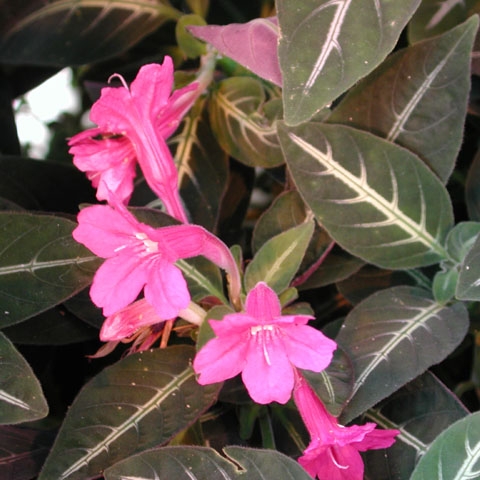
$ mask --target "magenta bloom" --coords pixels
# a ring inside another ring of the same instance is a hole
[[[146,301],[153,306],[157,315],[163,319],[175,318],[180,310],[186,309],[190,302],[190,296],[186,282],[180,269],[174,265],[177,260],[202,255],[226,270],[232,280],[233,296],[239,294],[239,285],[238,272],[233,258],[227,247],[216,237],[200,226],[192,225],[175,225],[156,229],[139,222],[121,205],[117,205],[117,209],[102,204],[83,209],[78,216],[79,226],[73,231],[73,237],[100,257],[107,259],[96,272],[90,291],[91,300],[98,306],[103,308],[104,316],[109,316],[121,310],[134,301],[143,289]]]
[[[359,452],[374,449],[389,448],[395,441],[395,436],[399,434],[399,430],[376,430],[377,425],[373,423],[367,423],[361,426],[357,425],[345,427],[338,424],[336,418],[330,414],[303,377],[298,374],[294,392],[294,399],[298,409],[311,436],[310,444],[298,460],[301,465],[311,476],[320,480],[364,480],[364,464]]]
[[[241,372],[243,381],[250,395],[255,402],[265,404],[274,401],[284,404],[289,400],[294,384],[294,367],[308,369],[317,372],[324,370],[330,362],[337,343],[325,337],[322,333],[306,324],[313,317],[306,315],[281,315],[281,305],[275,292],[264,282],[260,282],[248,293],[245,308],[246,312],[228,314],[220,321],[211,320],[210,323],[217,337],[208,342],[197,354],[193,364],[194,369],[199,375],[198,382],[203,385],[219,382],[233,377]]]
[[[90,119],[99,126],[74,136],[69,142],[76,166],[81,170],[87,172],[87,176],[98,189],[97,199],[110,201],[110,192],[126,203],[129,199],[133,190],[133,181],[137,160],[149,185],[163,202],[168,213],[183,222],[188,221],[178,194],[178,175],[173,159],[165,140],[175,131],[183,117],[200,93],[198,84],[192,84],[176,91],[171,95],[173,83],[173,64],[170,57],[165,57],[163,65],[151,64],[142,67],[129,89],[122,79],[124,86],[117,88],[102,88],[101,96],[91,108]]]

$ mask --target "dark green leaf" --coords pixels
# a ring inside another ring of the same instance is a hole
[[[265,90],[261,82],[255,78],[245,77],[233,77],[222,81],[212,96],[209,106],[211,125],[219,143],[225,151],[239,161],[249,166],[258,166],[269,168],[277,166],[284,162],[276,134],[274,123],[281,116],[281,99],[274,98],[268,102]]]
[[[465,192],[466,204],[470,219],[476,221],[480,221],[480,152],[478,152],[473,158],[468,173],[465,186]]]
[[[99,475],[105,468],[130,455],[166,442],[178,432],[191,424],[215,401],[219,386],[202,387],[197,383],[191,364],[195,352],[192,347],[177,346],[164,349],[152,350],[128,356],[99,374],[82,389],[69,410],[52,450],[40,475],[39,480],[62,479],[81,480]]]
[[[0,370],[0,424],[13,424],[35,420],[45,417],[48,413],[48,406],[44,397],[40,384],[29,365],[8,339],[0,331],[0,359],[2,366]]]
[[[478,478],[480,469],[480,412],[476,412],[458,421],[445,430],[433,443],[426,454],[421,458],[410,479],[413,480],[430,480],[433,478],[445,480],[453,480],[474,479]]]
[[[341,413],[352,392],[353,382],[353,367],[347,355],[343,352],[341,348],[337,348],[331,363],[324,371],[317,373],[306,370],[301,371],[331,414],[337,416]]]
[[[178,170],[180,193],[185,202],[193,223],[199,224],[214,232],[217,226],[220,204],[225,192],[228,176],[228,160],[226,155],[218,145],[212,133],[206,117],[206,112],[203,107],[206,102],[200,101],[194,107],[184,121],[177,133],[169,142],[176,148],[174,157]]]
[[[365,264],[363,261],[344,252],[339,250],[329,254],[316,271],[303,283],[298,286],[299,290],[306,290],[318,288],[344,280],[359,271]]]
[[[232,480],[236,479],[255,480],[311,480],[311,478],[298,463],[286,456],[274,450],[258,450],[231,446],[223,449],[226,458],[210,448],[194,447],[169,447],[157,449],[134,456],[108,469],[105,473],[105,480],[120,480],[128,478],[148,479],[152,477],[159,480]]]
[[[344,421],[349,421],[365,411],[422,373],[429,367],[443,360],[458,346],[465,336],[469,325],[468,314],[462,303],[448,308],[431,300],[423,289],[407,287],[394,287],[372,295],[355,307],[347,317],[336,340],[349,356],[354,366],[355,382],[351,399],[342,415]]]
[[[172,8],[166,0],[151,1],[109,0],[96,1],[84,0],[56,0],[46,3],[31,0],[27,2],[13,3],[7,8],[7,14],[0,20],[0,60],[4,63],[59,66],[78,65],[100,60],[117,54],[129,48],[168,20],[176,19],[180,16],[179,12]],[[41,40],[32,42],[32,37]],[[2,9],[6,8],[2,2]]]
[[[205,20],[200,16],[196,14],[192,14],[188,15],[185,15],[180,18],[177,23],[175,32],[178,45],[188,58],[195,58],[206,53],[206,47],[204,43],[198,40],[186,30],[186,27],[192,25],[202,26],[206,25]]]
[[[359,271],[347,278],[338,282],[336,286],[341,294],[351,303],[355,305],[359,303],[377,291],[396,286],[403,286],[407,285],[414,286],[419,286],[412,277],[410,277],[406,271],[394,271],[381,269],[368,265],[364,265]]]
[[[421,4],[413,16],[408,26],[408,38],[411,44],[443,33],[465,21],[468,17],[470,10],[477,4],[477,0],[422,0]]]
[[[281,194],[276,198],[272,204],[262,215],[255,224],[252,240],[252,248],[254,252],[258,251],[261,246],[268,240],[276,235],[281,233],[304,222],[306,218],[306,214],[305,205],[298,192],[293,190]]]
[[[53,435],[49,432],[23,426],[2,426],[0,430],[0,478],[8,480],[31,480],[37,476],[53,441]]]
[[[467,22],[441,36],[416,44],[393,55],[368,77],[362,81],[354,88],[334,111],[329,119],[330,123],[339,123],[369,131],[407,148],[425,161],[445,184],[453,169],[463,137],[463,129],[470,86],[470,56],[473,42],[478,25],[478,18],[474,17]]]
[[[424,455],[428,447],[443,430],[456,421],[466,416],[468,412],[455,396],[431,373],[427,372],[411,382],[373,409],[369,410],[365,416],[367,420],[376,422],[380,427],[388,429],[394,428],[400,430],[395,444],[387,450],[373,451],[367,452],[365,457],[365,478],[369,480],[408,480],[419,458]]]
[[[410,268],[434,263],[448,257],[443,247],[443,242],[453,220],[451,204],[446,190],[439,180],[417,157],[406,150],[371,134],[340,125],[308,124],[294,128],[288,128],[279,123],[279,136],[289,169],[301,195],[333,239],[349,252],[371,263],[388,268]]]
[[[96,202],[94,192],[84,174],[72,166],[57,162],[9,156],[0,156],[0,196],[5,198],[29,210],[39,210],[56,212],[77,213],[79,203],[91,203]]]
[[[480,301],[480,237],[477,237],[475,243],[466,256],[461,266],[456,292],[456,298],[463,300],[473,300]]]
[[[61,305],[20,323],[4,329],[3,330],[10,340],[17,344],[30,345],[64,345],[86,341],[98,337],[98,329],[93,328],[74,316]]]
[[[263,245],[246,268],[244,282],[247,291],[251,290],[260,281],[266,282],[270,287],[278,293],[280,293],[289,286],[301,263],[314,230],[314,226],[313,221],[308,221],[296,227],[294,227],[272,238]]]
[[[419,4],[419,0],[396,1],[356,0],[305,0],[299,3],[286,0],[277,0],[276,4],[280,28],[279,57],[283,78],[283,93],[285,120],[288,125],[296,125],[306,121],[380,64],[395,45],[401,32]]]
[[[2,328],[19,322],[53,307],[86,287],[91,281],[94,273],[99,264],[99,259],[83,246],[74,241],[71,235],[76,224],[63,218],[47,215],[33,215],[21,213],[0,213],[0,297],[2,305],[0,313],[0,324]]]

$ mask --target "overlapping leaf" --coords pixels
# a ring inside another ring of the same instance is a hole
[[[432,300],[423,289],[409,287],[395,287],[373,294],[354,308],[347,317],[336,339],[350,357],[354,366],[355,380],[351,399],[342,415],[345,421],[351,420],[422,373],[429,367],[445,359],[464,338],[469,326],[468,314],[463,304],[457,304],[451,307],[445,307]]]
[[[461,266],[459,274],[458,283],[456,289],[456,298],[463,300],[471,300],[480,301],[480,237],[477,237],[476,241],[466,256]]]
[[[259,80],[248,77],[233,77],[220,82],[211,99],[209,107],[211,125],[219,143],[227,153],[248,166],[259,166],[268,168],[280,165],[283,161],[274,125],[275,120],[281,117],[282,104],[279,98],[274,98],[268,101],[263,85]]]
[[[99,259],[83,246],[74,241],[71,235],[76,224],[63,218],[49,215],[35,215],[20,213],[0,213],[0,299],[2,306],[0,313],[0,326],[5,327],[19,322],[53,307],[86,287],[90,282],[99,264]]]
[[[373,421],[383,428],[389,429],[393,428],[398,429],[400,433],[394,445],[385,451],[370,451],[365,454],[365,478],[369,480],[408,480],[418,461],[426,452],[429,446],[441,432],[455,422],[468,414],[467,410],[454,395],[431,373],[427,372],[406,385],[378,406],[368,411],[365,418],[369,421]]]
[[[129,356],[103,371],[87,384],[76,398],[67,415],[51,452],[40,475],[39,480],[59,479],[81,480],[99,475],[105,468],[130,455],[164,443],[177,433],[195,421],[214,401],[218,392],[218,385],[203,387],[197,383],[191,364],[194,354],[193,347],[177,346],[143,352]]]
[[[286,0],[276,1],[280,28],[279,59],[283,77],[283,97],[286,123],[290,125],[296,125],[306,121],[380,64],[395,45],[403,28],[419,4],[420,0],[410,0],[401,2],[368,0],[309,0],[298,3]]]
[[[337,348],[330,364],[324,371],[317,373],[304,369],[303,374],[331,414],[337,416],[340,414],[351,394],[353,383],[353,367],[347,355],[339,348]]]
[[[478,2],[477,0],[423,0],[409,23],[408,28],[408,38],[411,44],[443,33],[465,21],[472,10]]]
[[[244,282],[248,292],[260,281],[266,282],[272,289],[279,293],[288,287],[299,267],[304,256],[314,229],[313,221],[308,221],[273,237],[263,245],[246,268]]]
[[[53,436],[51,432],[24,426],[4,426],[0,428],[0,478],[6,479],[25,480],[30,480],[36,477],[53,441]]]
[[[442,245],[453,219],[451,205],[447,192],[439,180],[417,157],[406,150],[370,134],[344,126],[311,123],[293,128],[279,124],[279,136],[288,166],[298,189],[306,202],[333,239],[349,252],[371,263],[388,268],[409,268],[434,263],[448,256]]]
[[[237,480],[241,479],[256,480],[277,480],[281,479],[298,480],[311,480],[311,478],[296,461],[274,450],[258,450],[231,446],[223,448],[226,458],[210,448],[194,447],[168,447],[157,449],[134,456],[108,469],[105,473],[105,480],[120,480],[130,478],[154,478],[160,480],[205,480]]]
[[[65,66],[82,64],[106,58],[126,50],[166,21],[180,16],[179,12],[172,8],[166,0],[151,1],[115,0],[56,0],[46,3],[31,0],[27,2],[12,2],[8,7],[2,3],[2,8],[8,10],[0,20],[0,58],[3,63]],[[42,41],[32,41],[33,37]]]
[[[480,473],[480,412],[476,412],[456,422],[443,432],[433,443],[426,454],[421,458],[410,479],[413,480],[428,480],[435,478],[446,480],[452,480],[475,479],[479,477]]]
[[[226,188],[228,173],[228,158],[216,142],[209,127],[203,108],[205,102],[201,100],[184,120],[181,128],[169,143],[175,145],[175,161],[177,165],[179,178],[178,182],[182,198],[186,203],[193,223],[199,224],[213,232],[217,225],[219,209],[222,197]]]
[[[0,331],[0,358],[1,362],[0,375],[0,424],[15,424],[39,419],[45,417],[48,412],[48,407],[39,382],[35,376],[31,368],[26,361],[9,340]]]
[[[398,143],[420,156],[445,183],[452,172],[463,137],[463,129],[470,86],[470,55],[473,41],[478,25],[478,17],[472,17],[468,22],[439,37],[416,44],[393,55],[388,59],[371,75],[359,83],[347,96],[335,110],[329,119],[330,123],[339,123],[366,130],[381,136],[389,141]]]

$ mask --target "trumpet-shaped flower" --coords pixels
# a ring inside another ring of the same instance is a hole
[[[210,323],[217,337],[208,342],[197,354],[193,364],[194,369],[199,375],[198,382],[203,385],[219,382],[233,377],[241,372],[243,381],[250,395],[255,402],[265,404],[274,401],[285,403],[289,400],[294,384],[294,367],[320,372],[330,364],[337,343],[325,337],[322,333],[306,324],[313,317],[306,315],[282,315],[280,302],[274,291],[265,282],[259,282],[247,295],[244,313],[236,313],[228,314],[220,321],[211,320]]]
[[[303,377],[297,373],[294,391],[294,400],[311,437],[311,442],[298,461],[311,476],[320,480],[364,480],[364,464],[359,452],[390,447],[395,442],[395,436],[399,434],[399,430],[376,430],[377,425],[371,422],[360,426],[356,425],[345,427],[338,424],[336,418],[330,414]]]
[[[202,255],[226,270],[231,278],[232,297],[239,296],[239,280],[236,265],[228,248],[216,237],[202,227],[194,225],[177,225],[159,228],[153,228],[137,221],[123,205],[118,204],[116,209],[102,204],[85,208],[78,215],[79,224],[73,233],[74,239],[83,244],[98,256],[107,259],[96,272],[90,291],[90,296],[96,305],[103,308],[104,315],[109,316],[121,310],[134,301],[143,288],[146,301],[153,306],[157,315],[162,319],[171,319],[176,317],[180,311],[187,308],[190,302],[190,296],[186,282],[181,271],[175,264],[176,260]]]
[[[170,57],[165,57],[163,65],[151,64],[143,66],[129,89],[120,75],[124,86],[117,88],[107,87],[102,89],[101,95],[91,109],[90,119],[99,126],[72,137],[69,143],[75,164],[81,170],[87,172],[87,176],[98,189],[97,199],[110,201],[110,192],[126,203],[129,199],[133,190],[133,178],[135,174],[135,166],[138,161],[148,184],[163,202],[168,213],[183,222],[188,221],[178,193],[178,175],[173,159],[165,140],[176,130],[182,118],[201,92],[199,84],[194,83],[176,91],[171,95],[173,83],[173,64]]]

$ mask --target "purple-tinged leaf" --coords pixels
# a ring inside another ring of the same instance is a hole
[[[447,308],[432,300],[424,289],[410,287],[393,287],[373,294],[354,308],[347,316],[336,340],[349,356],[354,366],[355,380],[352,396],[342,415],[342,421],[346,422],[350,421],[425,371],[431,366],[444,360],[462,341],[468,330],[469,322],[467,310],[461,302]]]
[[[48,406],[42,392],[41,387],[30,366],[9,340],[0,332],[0,357],[1,361],[0,378],[0,424],[13,424],[40,419],[45,417],[48,413]]]
[[[131,455],[165,443],[180,431],[192,424],[216,399],[220,385],[200,386],[190,365],[195,353],[191,346],[174,346],[163,349],[150,350],[131,355],[104,370],[83,387],[70,408],[40,475],[39,479],[80,480],[95,478],[106,468]]]
[[[53,436],[52,432],[31,428],[27,428],[20,426],[4,426],[0,428],[0,478],[5,479],[26,480],[30,480],[36,477],[53,441]]]
[[[224,26],[211,25],[207,26],[191,26],[187,28],[194,36],[211,44],[222,54],[231,58],[261,77],[277,85],[282,86],[282,77],[277,56],[278,24],[276,17],[256,19],[244,24],[232,24]]]

